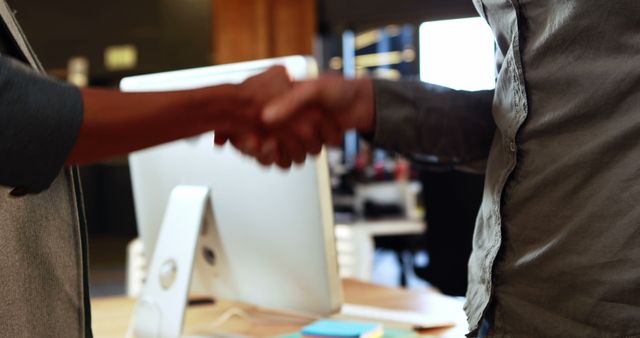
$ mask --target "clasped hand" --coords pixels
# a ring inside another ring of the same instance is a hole
[[[340,145],[345,131],[349,129],[356,129],[362,132],[370,132],[374,126],[373,99],[373,88],[370,80],[346,80],[336,75],[324,75],[315,80],[292,82],[283,67],[275,66],[263,73],[250,78],[238,86],[244,109],[237,115],[243,118],[231,118],[215,129],[215,145],[223,145],[228,141],[243,153],[256,158],[263,165],[277,165],[282,168],[289,168],[294,163],[303,163],[308,155],[316,155],[320,153],[323,145]]]

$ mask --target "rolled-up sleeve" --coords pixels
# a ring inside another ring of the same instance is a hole
[[[374,80],[376,126],[372,140],[374,144],[412,157],[431,158],[437,163],[451,165],[472,165],[487,159],[495,129],[495,125],[491,111],[494,92],[489,90],[473,92],[456,90],[422,82]]]
[[[80,91],[74,87],[43,76],[16,60],[5,56],[0,56],[0,162],[0,185],[24,189],[30,193],[36,193],[47,189],[60,172],[76,140],[83,119],[83,105]]]

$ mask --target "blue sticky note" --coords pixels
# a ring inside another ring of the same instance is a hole
[[[319,320],[308,326],[302,330],[302,335],[305,336],[328,337],[351,337],[355,338],[365,336],[383,328],[380,324],[356,322],[328,320]]]
[[[287,335],[283,336],[273,337],[274,338],[302,338],[301,334],[299,333],[294,333]]]

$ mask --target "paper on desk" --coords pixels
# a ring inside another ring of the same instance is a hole
[[[456,320],[451,315],[449,311],[425,313],[410,311],[396,310],[360,305],[348,304],[344,304],[340,313],[332,317],[339,319],[351,319],[372,321],[381,323],[385,325],[404,329],[421,328],[433,328],[453,326],[456,324]]]

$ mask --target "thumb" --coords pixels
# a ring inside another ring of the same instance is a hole
[[[301,82],[286,93],[274,99],[265,106],[262,112],[261,119],[266,126],[271,127],[275,126],[303,112],[308,107],[321,102],[322,92],[322,88],[317,81],[309,81],[305,82]]]

